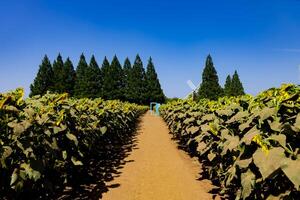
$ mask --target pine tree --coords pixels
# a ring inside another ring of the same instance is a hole
[[[146,89],[147,91],[146,84],[145,76],[145,71],[143,67],[143,64],[139,55],[137,55],[134,63],[132,68],[131,75],[132,75],[131,79],[129,83],[131,97],[130,98],[132,102],[140,104],[146,104],[147,102]]]
[[[86,87],[87,93],[87,97],[92,98],[96,98],[101,96],[101,86],[102,84],[101,71],[98,65],[94,56],[95,55],[92,55],[89,66],[88,67],[86,73],[86,81],[87,89]]]
[[[76,73],[74,69],[73,64],[70,59],[68,56],[64,64],[64,74],[63,72],[64,78],[64,92],[66,92],[72,96],[74,93],[74,87],[75,83]]]
[[[229,74],[226,79],[226,81],[224,87],[224,94],[227,96],[232,96],[232,82],[231,77]]]
[[[115,55],[110,65],[107,65],[106,61],[108,60],[105,57],[103,64],[102,70],[103,76],[103,97],[106,99],[115,99],[124,100],[124,98],[125,100],[123,88],[124,90],[124,83],[123,70],[116,55]]]
[[[111,89],[110,84],[110,80],[111,78],[109,77],[110,64],[106,56],[105,56],[103,61],[101,69],[102,75],[102,81],[101,94],[102,92],[101,96],[102,98],[107,99],[109,98],[109,90]]]
[[[43,64],[39,65],[39,70],[34,80],[33,84],[30,85],[30,91],[31,89],[30,96],[38,95],[42,95],[49,91],[50,89],[53,85],[53,73],[51,63],[47,56],[48,55],[45,55],[42,61],[42,63]]]
[[[127,58],[126,58],[123,66],[124,78],[124,92],[125,100],[127,101],[131,101],[131,99],[130,99],[132,95],[131,93],[130,86],[129,84],[131,79],[132,79],[132,72],[131,74],[132,68],[131,63],[129,59]]]
[[[148,62],[146,74],[147,92],[146,90],[147,100],[148,105],[151,102],[158,102],[163,103],[165,99],[165,97],[158,78],[157,74],[155,70],[152,60],[151,56]]]
[[[81,54],[80,59],[78,65],[76,69],[76,79],[74,89],[74,94],[75,96],[80,98],[87,97],[89,92],[87,89],[87,75],[88,65],[83,54]]]
[[[65,79],[64,63],[61,55],[59,53],[56,60],[54,60],[52,70],[53,68],[53,86],[52,91],[56,93],[64,93],[65,91],[65,82],[64,77]]]
[[[214,67],[212,59],[210,55],[209,54],[206,60],[206,63],[205,67],[203,71],[202,78],[202,82],[201,84],[198,92],[199,98],[205,98],[213,100],[215,100],[219,97],[223,95],[223,90],[219,84],[219,81],[216,69]]]
[[[239,78],[239,76],[236,70],[235,70],[234,74],[232,78],[232,96],[236,96],[243,95],[245,94],[243,86]]]

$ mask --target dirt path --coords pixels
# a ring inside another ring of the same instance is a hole
[[[130,161],[120,170],[121,174],[112,181],[108,183],[112,186],[107,193],[104,193],[102,199],[107,200],[199,200],[212,199],[212,195],[207,192],[212,188],[208,181],[199,181],[197,180],[200,168],[199,164],[194,160],[193,160],[183,152],[177,149],[175,142],[171,140],[170,134],[166,125],[160,117],[152,116],[149,113],[142,117],[140,129],[137,138],[137,147],[126,159],[126,161]]]

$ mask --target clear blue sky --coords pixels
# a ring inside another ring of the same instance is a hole
[[[269,87],[278,86],[284,82],[300,83],[300,0],[219,0],[169,1],[157,0],[145,1],[115,0],[95,1],[61,0],[35,1],[31,0],[21,1],[10,0],[0,2],[0,92],[24,86],[28,95],[30,84],[33,80],[43,56],[47,54],[53,62],[59,52],[65,57],[70,56],[76,67],[80,53],[85,53],[88,60],[93,53],[101,65],[104,55],[111,59],[115,53],[122,62],[127,55],[133,61],[136,54],[140,53],[145,65],[149,56],[152,56],[165,94],[170,97],[184,97],[191,90],[185,82],[190,79],[196,84],[200,82],[206,55],[211,54],[222,86],[227,75],[237,69],[247,93],[254,94]]]

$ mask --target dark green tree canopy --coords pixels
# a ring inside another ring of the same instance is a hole
[[[56,60],[54,60],[52,70],[53,68],[53,86],[52,91],[56,93],[64,93],[65,91],[65,79],[64,63],[61,55],[59,53]]]
[[[74,87],[75,83],[76,73],[74,69],[73,64],[70,59],[68,56],[64,64],[64,74],[63,72],[64,78],[64,92],[66,92],[72,96],[74,93]]]
[[[137,55],[131,71],[131,79],[129,83],[130,91],[131,97],[130,95],[129,101],[134,102],[139,104],[143,104],[147,103],[146,98],[147,100],[146,93],[145,95],[147,89],[146,88],[147,84],[146,86],[145,70],[144,70],[142,61],[139,55]]]
[[[231,86],[232,90],[232,95],[235,96],[243,95],[245,94],[243,86],[239,78],[239,76],[237,72],[238,71],[235,71],[233,76],[232,79],[232,84],[231,82],[232,88]]]
[[[103,98],[108,99],[117,99],[124,100],[124,95],[123,91],[124,87],[124,79],[123,70],[118,59],[116,55],[115,55],[110,65],[107,65],[107,60],[105,57],[103,64],[102,70],[103,76]]]
[[[126,74],[130,72],[132,68],[131,63],[128,57],[127,57],[124,62],[123,68],[126,73]]]
[[[31,89],[30,96],[39,95],[43,95],[53,87],[53,73],[51,63],[47,56],[48,55],[45,55],[40,66],[37,74],[34,80],[33,84],[30,85],[30,91]]]
[[[109,90],[112,88],[109,86],[110,80],[110,76],[109,78],[110,71],[109,73],[110,68],[110,64],[106,56],[105,55],[102,65],[101,70],[103,78],[102,81],[102,96],[104,99],[108,99],[109,97]]]
[[[162,103],[165,101],[165,97],[158,78],[154,65],[152,61],[152,60],[151,56],[148,61],[148,63],[146,73],[146,82],[147,86],[146,97],[147,97],[146,101],[149,105],[150,102],[158,102]]]
[[[104,74],[107,74],[110,67],[110,64],[106,56],[105,55],[101,68],[101,70],[104,78]]]
[[[87,82],[87,75],[88,65],[86,61],[85,56],[82,54],[81,53],[80,59],[78,65],[76,69],[76,79],[74,89],[74,95],[77,97],[87,97],[89,92],[86,90],[88,89]]]
[[[232,96],[232,82],[231,77],[229,74],[226,79],[226,81],[224,87],[224,94],[227,96]]]
[[[87,88],[86,88],[88,92],[86,97],[93,98],[95,98],[100,97],[102,92],[101,93],[102,80],[101,71],[94,56],[95,55],[92,55],[89,66],[88,67],[86,73],[86,81]]]
[[[130,101],[130,99],[133,94],[131,94],[130,83],[130,82],[132,79],[132,68],[131,63],[128,57],[125,60],[123,67],[124,81],[124,90],[125,100]]]
[[[198,94],[199,98],[205,98],[213,100],[215,100],[219,97],[223,95],[223,90],[219,84],[219,81],[216,69],[215,70],[214,65],[212,59],[210,55],[208,55],[206,61],[205,67],[203,71],[202,78],[202,82],[199,89]]]
[[[104,59],[100,69],[94,55],[93,54],[88,65],[84,54],[81,54],[76,70],[75,70],[72,62],[69,57],[64,62],[60,53],[55,60],[52,67],[47,55],[45,56],[33,84],[30,86],[31,90],[31,95],[44,94],[48,91],[58,93],[62,93],[66,92],[72,96],[79,98],[96,98],[100,97],[106,99],[117,99],[142,104],[148,104],[152,101],[163,103],[165,99],[151,56],[148,62],[146,73],[142,61],[139,55],[136,56],[133,66],[128,58],[126,58],[123,67],[121,65],[116,55],[115,55],[110,63],[106,57]]]

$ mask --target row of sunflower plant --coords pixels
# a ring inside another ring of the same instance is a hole
[[[172,133],[178,140],[180,145],[193,156],[197,156],[202,163],[204,171],[203,176],[211,179],[213,183],[219,186],[219,194],[226,198],[241,199],[299,199],[300,195],[300,155],[299,151],[300,145],[300,86],[289,84],[285,84],[278,88],[272,88],[259,94],[255,97],[248,95],[236,97],[225,97],[221,98],[217,101],[201,100],[198,103],[190,100],[179,100],[163,105],[160,110]]]
[[[0,194],[8,193],[17,194],[26,191],[53,191],[56,186],[67,184],[73,180],[79,172],[85,172],[85,168],[89,161],[93,156],[109,149],[108,147],[127,138],[133,133],[138,117],[146,111],[146,107],[115,100],[105,101],[101,99],[78,99],[68,98],[68,94],[48,94],[25,99],[23,97],[24,93],[23,89],[18,89],[12,92],[0,94]],[[17,197],[12,194],[11,198]]]

